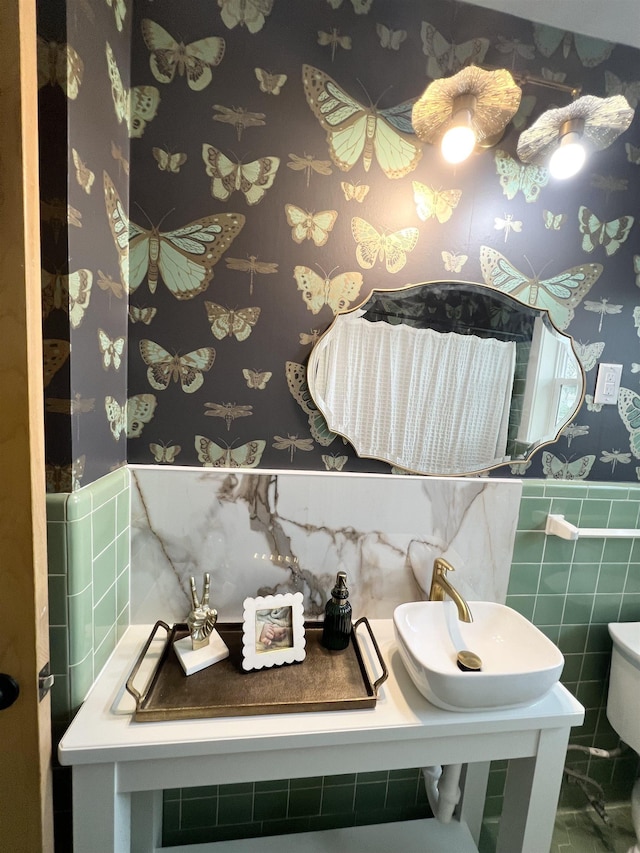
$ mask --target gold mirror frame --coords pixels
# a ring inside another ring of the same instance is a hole
[[[562,430],[574,419],[584,399],[585,375],[571,338],[554,324],[547,310],[532,306],[488,285],[468,281],[444,280],[408,285],[394,290],[375,289],[361,305],[339,314],[311,350],[307,371],[309,390],[331,431],[348,440],[360,457],[379,459],[403,471],[434,476],[476,475],[502,466],[526,463],[535,451],[557,440]]]

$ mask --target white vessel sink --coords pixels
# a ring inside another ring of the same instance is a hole
[[[458,711],[476,711],[514,708],[534,703],[543,697],[559,679],[565,660],[556,646],[535,626],[519,613],[508,606],[486,601],[469,602],[474,622],[468,623],[458,621],[456,605],[448,600],[443,602],[431,601],[410,602],[398,606],[394,612],[394,629],[401,657],[416,687],[433,704],[444,709]],[[481,671],[462,671],[457,665],[457,653],[466,649],[479,656],[482,662]]]

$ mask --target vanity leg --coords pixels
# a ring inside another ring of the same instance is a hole
[[[162,791],[145,791],[132,793],[131,830],[131,853],[154,853],[161,848],[162,822]]]
[[[117,792],[117,767],[113,764],[97,764],[95,765],[77,765],[73,767],[72,777],[73,795],[73,827],[74,853],[130,853],[130,837],[131,795]]]
[[[465,822],[477,846],[480,837],[490,766],[490,762],[473,762],[465,765],[463,771],[462,796],[457,808],[459,820]]]
[[[553,831],[564,767],[569,734],[569,729],[554,729],[540,731],[537,754],[533,757],[510,759],[507,774],[503,808],[500,822],[496,853],[548,853],[551,846]]]

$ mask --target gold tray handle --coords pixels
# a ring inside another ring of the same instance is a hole
[[[136,710],[138,710],[145,697],[133,686],[133,682],[141,666],[155,636],[159,628],[164,628],[168,634],[166,640],[168,640],[171,630],[170,626],[159,619],[156,623],[143,649],[140,654],[132,671],[125,685],[126,690],[133,696],[136,702]]]
[[[377,699],[378,688],[388,677],[388,671],[385,664],[380,650],[367,617],[364,616],[355,621],[353,628],[355,634],[359,625],[363,623],[368,632],[382,670],[382,675],[373,683],[372,688]]]

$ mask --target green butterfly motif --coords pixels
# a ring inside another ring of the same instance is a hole
[[[554,214],[548,210],[544,210],[543,213],[545,228],[549,230],[559,230],[565,222],[567,218],[566,214]]]
[[[640,287],[640,255],[633,255],[633,267],[635,275],[635,282],[638,287]]]
[[[635,146],[630,143],[625,143],[625,149],[627,154],[627,158],[628,162],[636,165],[640,165],[640,147]]]
[[[532,164],[520,164],[504,151],[498,149],[495,153],[495,160],[496,170],[499,176],[504,195],[510,200],[514,198],[519,191],[523,192],[526,202],[534,202],[538,199],[541,189],[547,185],[549,178],[549,173],[546,168]]]
[[[603,270],[602,265],[590,263],[576,266],[543,281],[537,276],[530,277],[520,271],[503,255],[491,247],[481,245],[480,256],[480,263],[483,276],[487,284],[512,296],[525,304],[547,310],[556,326],[562,330],[568,326],[574,315],[574,309],[597,281]]]
[[[631,451],[635,457],[640,459],[640,396],[633,390],[621,387],[618,396],[618,410],[621,418],[625,426],[629,432],[629,442]]]
[[[579,34],[575,34],[550,26],[542,24],[534,24],[534,42],[541,54],[546,57],[552,56],[561,44],[564,58],[568,58],[572,44],[583,66],[590,68],[594,67],[608,58],[614,47],[613,43]]]
[[[595,460],[595,455],[587,455],[574,460],[561,460],[553,454],[545,450],[542,455],[542,462],[543,472],[548,479],[579,480],[586,479],[589,473]]]
[[[606,69],[605,74],[605,89],[607,97],[620,94],[624,96],[631,108],[635,109],[640,101],[640,80],[630,81],[623,81],[612,72]]]
[[[526,462],[516,462],[509,465],[512,474],[516,476],[523,476],[532,464],[530,460]]]
[[[602,354],[605,346],[605,342],[582,343],[574,340],[574,347],[577,355],[586,373],[594,368]]]
[[[582,247],[585,252],[593,252],[598,245],[603,246],[608,257],[613,255],[627,238],[634,221],[634,217],[626,215],[607,222],[602,221],[585,206],[580,206],[578,213],[579,223],[579,230],[583,234]]]
[[[423,21],[421,29],[423,52],[428,58],[427,67],[427,75],[433,79],[439,78],[457,72],[465,66],[471,64],[481,64],[490,45],[489,39],[476,37],[460,44],[450,42],[430,23]]]
[[[328,446],[335,440],[336,434],[330,431],[324,417],[317,407],[312,397],[308,386],[305,366],[296,362],[286,361],[285,368],[287,381],[290,392],[307,416],[311,433],[314,439],[322,446]]]

